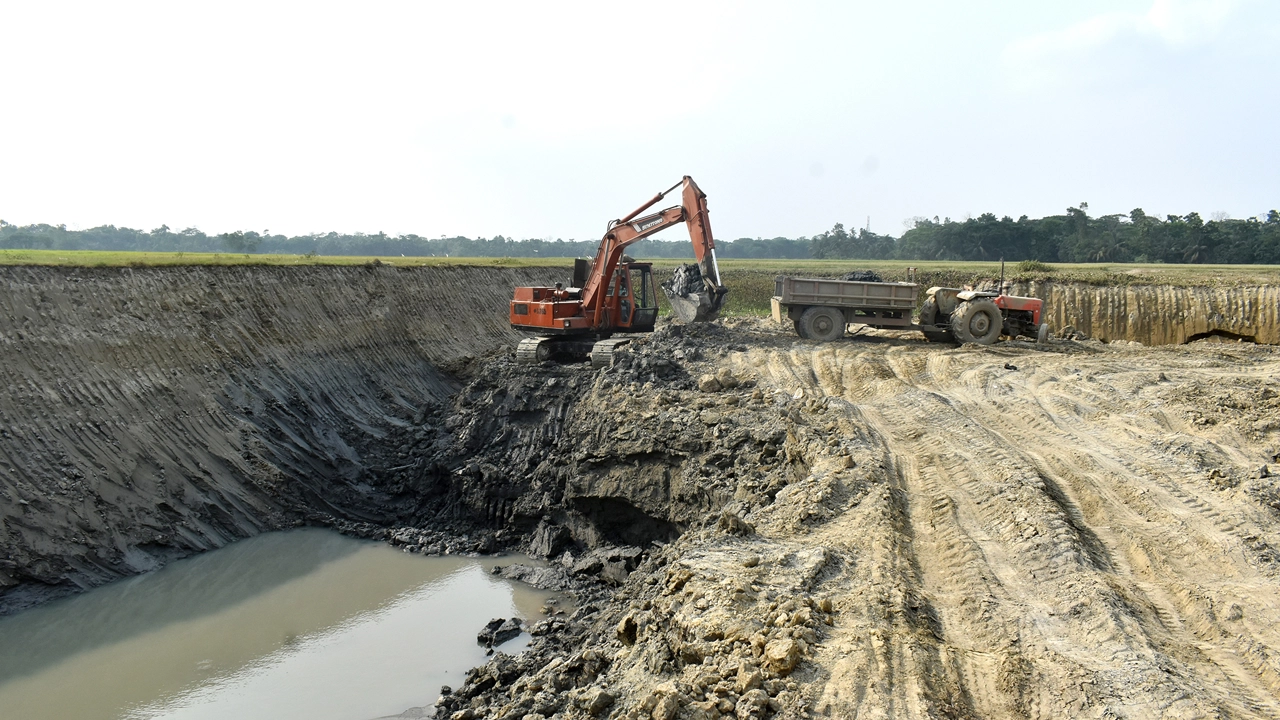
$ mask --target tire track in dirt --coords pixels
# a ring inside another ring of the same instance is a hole
[[[1274,563],[1249,550],[1251,539],[1276,537],[1276,516],[1238,492],[1222,492],[1206,480],[1213,468],[1230,477],[1262,455],[1262,447],[1216,442],[1181,420],[1169,397],[1178,387],[1197,387],[1239,377],[1274,378],[1280,362],[1269,356],[1249,368],[1200,348],[1057,354],[1012,348],[939,350],[911,343],[852,343],[797,347],[788,353],[753,351],[748,362],[779,389],[847,400],[847,422],[868,428],[884,447],[885,482],[901,486],[908,541],[901,546],[918,570],[917,576],[899,574],[892,582],[907,583],[936,611],[942,635],[939,653],[955,657],[962,688],[948,688],[942,695],[970,697],[976,717],[1061,717],[1109,711],[1131,717],[1280,717],[1278,670],[1280,595]],[[865,698],[868,692],[843,686],[875,682],[869,674],[832,672],[826,696],[830,713],[874,717],[873,705],[843,698]],[[828,544],[840,536],[856,556],[866,527],[840,516],[824,530]],[[837,629],[833,643],[852,631]],[[1233,442],[1239,433],[1217,432]],[[911,693],[905,682],[894,692]]]

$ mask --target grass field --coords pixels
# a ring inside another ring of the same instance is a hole
[[[808,260],[765,259],[721,259],[722,281],[731,289],[723,312],[730,315],[768,314],[776,274],[834,277],[853,270],[874,270],[890,281],[905,280],[908,267],[916,268],[917,281],[923,289],[932,286],[961,286],[1000,275],[1000,262]],[[571,258],[479,258],[324,256],[210,253],[117,252],[38,250],[0,250],[0,265],[34,265],[80,267],[123,267],[220,265],[306,266],[311,265],[358,265],[375,262],[401,267],[477,266],[486,267],[571,267]],[[1263,285],[1280,284],[1280,266],[1240,265],[1091,264],[1051,264],[1046,269],[1020,270],[1017,263],[1009,263],[1005,270],[1008,279],[1089,283],[1096,285],[1142,285],[1153,284],[1183,286]],[[665,278],[671,269],[687,260],[660,259],[653,261],[659,278]],[[659,300],[666,312],[665,297]]]

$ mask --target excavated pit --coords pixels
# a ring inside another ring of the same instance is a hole
[[[352,268],[2,269],[0,442],[0,611],[8,612],[272,529],[318,523],[429,554],[525,549],[549,564],[502,568],[505,576],[579,594],[578,610],[537,624],[531,651],[515,658],[498,655],[438,701],[437,716],[466,720],[484,717],[922,717],[1270,717],[1280,713],[1280,535],[1280,422],[1276,350],[1242,341],[1277,337],[1270,288],[1239,290],[1240,321],[1186,322],[1190,308],[1228,308],[1199,289],[1155,289],[1104,312],[1105,289],[1040,287],[1052,320],[1101,339],[1154,343],[1160,316],[1182,328],[1157,336],[1186,346],[1143,348],[1074,341],[955,348],[888,331],[818,346],[755,318],[688,327],[663,323],[598,371],[585,364],[516,365],[503,311],[512,286],[554,283],[567,269],[396,268],[373,265]],[[1241,336],[1229,345],[1196,339],[1205,334]]]
[[[1071,327],[1089,337],[1106,341],[1119,340],[1140,342],[1146,345],[1184,344],[1213,335],[1272,345],[1280,344],[1280,287],[1270,285],[1237,287],[1177,287],[1157,285],[1099,286],[1076,283],[1033,282],[1015,284],[1011,293],[1038,297],[1045,301],[1045,321],[1056,330]]]

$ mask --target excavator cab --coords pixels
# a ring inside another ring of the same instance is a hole
[[[632,262],[620,264],[616,272],[616,279],[609,292],[611,296],[616,296],[618,321],[616,328],[617,332],[651,332],[654,328],[658,312],[655,289],[652,278],[652,264]]]

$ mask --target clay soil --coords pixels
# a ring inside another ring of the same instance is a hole
[[[731,500],[652,555],[621,587],[588,636],[596,641],[571,657],[593,659],[601,667],[587,689],[572,689],[567,706],[584,713],[611,697],[607,714],[640,717],[802,716],[863,717],[1274,717],[1280,713],[1280,497],[1272,474],[1280,435],[1280,356],[1273,347],[1208,342],[1153,348],[1092,342],[1010,343],[994,347],[939,347],[901,336],[808,345],[753,319],[689,343],[720,346],[691,372],[727,372],[755,387],[665,393],[662,382],[631,383],[617,398],[597,388],[595,398],[637,423],[685,420],[691,432],[745,433],[726,469],[735,477]],[[538,708],[538,692],[582,683],[558,676],[556,659],[477,704],[497,716],[568,710],[557,702]],[[758,457],[751,440],[783,433],[773,456]],[[672,343],[659,332],[649,347],[667,356]]]
[[[669,487],[661,501],[691,508],[698,488],[720,493],[721,508],[675,520],[688,529],[670,543],[651,550],[594,621],[585,650],[490,664],[446,704],[451,713],[520,717],[533,712],[651,717],[1115,717],[1274,717],[1280,713],[1280,551],[1280,496],[1273,476],[1280,435],[1280,353],[1271,347],[1215,342],[1155,348],[1092,341],[954,348],[887,333],[823,345],[806,344],[762,321],[742,320],[711,329],[666,328],[639,345],[625,367],[598,374],[579,407],[596,419],[598,407],[611,407],[632,447],[582,440],[582,453],[613,454],[614,471],[634,457],[633,483]],[[654,440],[669,426],[707,444],[676,474],[652,472]],[[638,369],[676,350],[691,376],[726,373],[740,384],[731,389],[697,388]],[[644,509],[643,492],[619,487],[611,492]]]
[[[12,317],[27,286],[50,297],[46,311],[0,329],[27,365],[8,364],[1,505],[6,555],[0,574],[11,609],[261,531],[300,523],[327,524],[426,553],[526,550],[547,560],[542,567],[507,567],[507,575],[578,593],[575,611],[532,626],[533,645],[520,657],[498,655],[437,701],[437,717],[840,718],[1280,718],[1280,421],[1280,348],[1220,339],[1157,347],[1075,340],[958,347],[925,343],[915,335],[871,332],[824,345],[801,342],[790,332],[754,317],[691,327],[663,323],[603,370],[580,364],[517,365],[506,328],[465,324],[474,308],[451,309],[447,325],[402,310],[404,296],[433,311],[484,276],[455,272],[447,292],[431,290],[440,279],[374,268],[345,271],[344,283],[377,291],[325,288],[322,276],[261,271],[237,278],[191,271],[168,283],[190,287],[165,333],[169,357],[110,341],[120,329],[75,325],[94,294],[72,288],[49,294],[47,277],[10,277]],[[58,381],[56,348],[88,342],[105,349],[81,363],[107,379]],[[302,280],[324,301],[320,310],[298,299],[293,291]],[[117,324],[159,315],[135,300]],[[372,326],[362,319],[367,302],[381,311]],[[280,297],[245,303],[269,289]]]

